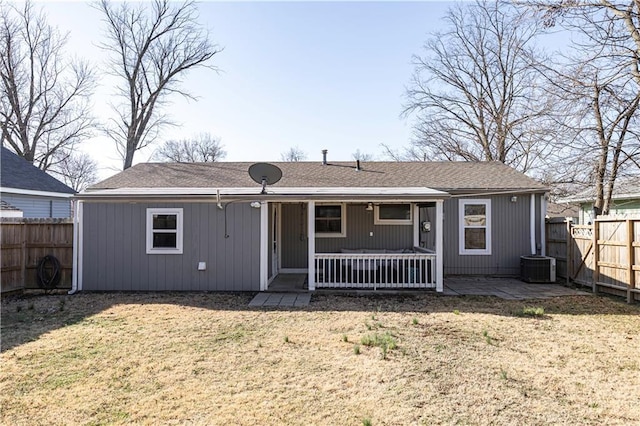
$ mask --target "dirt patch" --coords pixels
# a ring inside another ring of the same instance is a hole
[[[444,297],[433,295],[398,297],[315,295],[307,309],[248,309],[252,294],[82,294],[15,298],[2,302],[2,369],[0,379],[1,424],[126,424],[130,423],[253,424],[363,424],[422,424],[445,423],[470,424],[628,424],[640,422],[640,367],[639,348],[640,307],[601,297],[567,297],[536,301],[508,301],[487,297]]]

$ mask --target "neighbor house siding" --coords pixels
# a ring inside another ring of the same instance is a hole
[[[413,247],[413,225],[374,225],[374,211],[366,211],[366,204],[347,204],[347,220],[346,237],[340,238],[323,238],[316,235],[316,252],[321,253],[331,253],[340,252],[341,248],[352,249],[409,249]]]
[[[227,232],[229,237],[225,239],[225,212],[217,208],[215,203],[98,203],[86,202],[83,208],[83,290],[120,291],[258,291],[260,258],[259,241],[260,212],[245,203],[227,205]],[[182,208],[184,216],[183,241],[183,254],[146,254],[146,208]],[[206,271],[198,271],[198,262],[206,262]]]
[[[71,217],[71,202],[69,198],[61,198],[57,199],[48,197],[16,194],[2,193],[2,200],[23,211],[23,218],[67,218]]]
[[[635,218],[640,217],[640,200],[635,200],[631,199],[629,200],[612,200],[609,214],[608,217],[627,218]],[[579,222],[581,224],[587,224],[592,223],[594,218],[593,211],[593,203],[584,203],[580,205]]]
[[[491,228],[492,236],[491,255],[459,255],[459,223],[458,214],[459,198],[454,198],[444,201],[444,275],[519,275],[520,261],[520,256],[531,254],[530,231],[530,195],[517,195],[517,202],[510,202],[511,196],[476,196],[468,198],[491,199]],[[536,200],[536,245],[540,240],[539,227],[539,200]]]

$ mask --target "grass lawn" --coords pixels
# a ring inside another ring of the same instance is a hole
[[[308,424],[371,425],[424,424],[640,424],[640,307],[612,298],[584,296],[521,302],[485,297],[447,297],[431,294],[416,296],[354,296],[314,295],[309,307],[302,309],[249,309],[247,305],[253,294],[92,294],[40,296],[7,299],[2,302],[2,342],[0,388],[1,425],[38,424]]]

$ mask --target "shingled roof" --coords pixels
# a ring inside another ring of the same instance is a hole
[[[619,179],[616,183],[611,198],[614,200],[619,200],[640,199],[640,177],[631,177],[633,178]],[[572,202],[577,203],[593,202],[596,198],[596,190],[595,184],[584,190],[572,196],[565,197],[559,200],[560,203],[568,203]]]
[[[454,193],[480,191],[547,190],[544,185],[501,163],[493,162],[363,162],[360,170],[355,170],[355,162],[331,162],[325,165],[319,162],[274,162],[283,172],[282,179],[272,187],[296,187],[319,188],[356,187],[425,187]],[[249,162],[216,162],[212,163],[144,163],[136,165],[91,187],[89,190],[128,188],[250,188],[258,186],[248,175]]]
[[[9,188],[26,190],[70,194],[75,194],[74,190],[66,185],[12,152],[3,146],[1,150],[0,177],[2,189]]]

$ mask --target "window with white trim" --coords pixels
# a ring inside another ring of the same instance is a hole
[[[408,203],[399,203],[397,204],[382,204],[374,206],[374,224],[379,225],[413,225],[412,216],[412,206]]]
[[[315,233],[316,237],[346,237],[346,210],[344,202],[339,204],[316,204],[315,209]]]
[[[146,212],[146,254],[183,254],[183,208],[148,208]]]
[[[459,199],[459,255],[491,255],[491,199]]]

